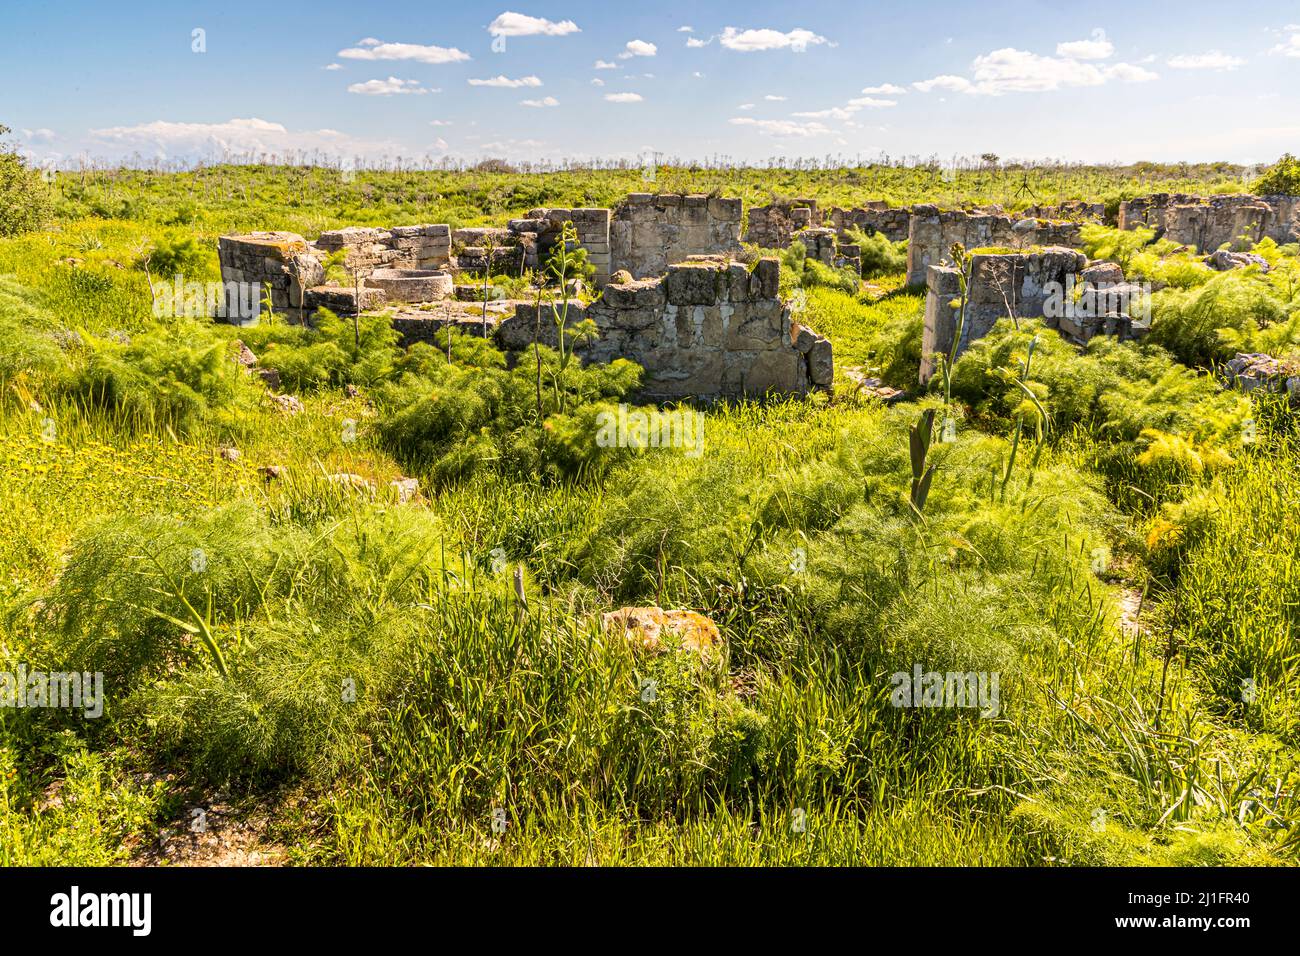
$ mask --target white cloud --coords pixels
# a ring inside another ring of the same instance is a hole
[[[1158,74],[1138,66],[1126,63],[1118,63],[1106,69],[1106,77],[1129,83],[1147,82],[1158,79]]]
[[[848,100],[848,105],[854,109],[869,108],[883,108],[897,106],[897,101],[893,100],[865,96]]]
[[[657,52],[657,46],[653,43],[639,39],[635,39],[627,42],[624,52],[619,54],[619,58],[626,59],[636,56],[654,57]]]
[[[1269,53],[1278,54],[1290,57],[1300,57],[1300,24],[1289,24],[1283,29],[1290,34],[1285,41],[1272,48]]]
[[[1099,86],[1113,80],[1130,83],[1145,82],[1158,78],[1156,74],[1141,67],[1126,63],[1104,65],[1063,57],[1051,57],[1013,48],[1003,48],[974,58],[971,78],[948,74],[912,84],[921,92],[942,91],[997,96],[1009,93],[1044,92],[1066,88]]]
[[[874,94],[901,95],[906,93],[907,91],[904,87],[889,83],[876,86],[865,87],[860,91],[864,94]]]
[[[532,75],[514,79],[501,75],[487,79],[473,78],[468,79],[468,85],[499,88],[513,88],[528,87],[533,88],[542,86],[542,81],[537,77]]]
[[[925,81],[919,81],[912,84],[920,92],[929,92],[936,90],[955,92],[968,92],[972,87],[970,81],[963,77],[949,74],[944,74]]]
[[[728,122],[733,125],[753,127],[764,135],[805,138],[829,134],[832,131],[823,124],[816,122],[800,123],[788,120],[758,119],[751,117],[733,117]]]
[[[689,48],[701,48],[710,44],[714,38],[712,37],[703,40],[693,36],[687,38],[686,45]]]
[[[534,108],[545,108],[558,106],[559,102],[554,96],[548,96],[541,99],[527,99],[521,101],[521,105]]]
[[[53,130],[46,128],[40,128],[36,129],[23,129],[19,131],[23,139],[32,142],[47,142],[53,140],[56,135]]]
[[[699,71],[694,71],[691,75],[695,78],[701,78],[699,79],[705,78],[705,74]]]
[[[615,93],[607,94],[603,97],[606,101],[616,103],[631,103],[640,102],[644,99],[640,94],[629,92],[624,93]]]
[[[437,120],[432,120],[429,124],[430,126],[439,127],[447,127],[453,125],[453,121]]]
[[[826,38],[803,28],[798,28],[785,33],[769,28],[739,30],[733,27],[726,27],[720,38],[721,44],[728,49],[739,52],[749,52],[784,49],[789,49],[795,52],[804,52],[808,46],[824,44],[829,42]]]
[[[694,32],[693,26],[685,25],[678,28],[677,32],[691,33]]]
[[[1217,50],[1213,50],[1200,54],[1182,54],[1171,57],[1167,61],[1168,66],[1175,69],[1210,69],[1218,71],[1231,71],[1243,65],[1248,61],[1242,58],[1229,55]]]
[[[849,121],[857,110],[839,107],[833,107],[815,111],[803,111],[792,113],[794,117],[813,119],[832,119],[840,121]]]
[[[367,37],[356,46],[339,51],[338,56],[343,58],[372,61],[383,60],[410,60],[430,64],[440,64],[465,61],[472,59],[468,54],[456,48],[447,48],[436,46],[405,43],[387,43]]]
[[[557,22],[508,11],[497,16],[487,28],[489,33],[494,36],[509,36],[513,37],[538,35],[547,36],[562,36],[582,31],[571,19]]]
[[[424,88],[420,85],[420,81],[412,79],[401,79],[391,76],[386,79],[374,79],[349,85],[347,91],[354,94],[378,96],[403,95],[421,95],[439,91]]]
[[[331,63],[322,68],[328,71],[336,71],[342,69],[342,65],[337,63]]]
[[[744,110],[746,111],[754,109],[756,104],[752,103],[746,103],[740,104],[737,108],[740,110]]]
[[[606,83],[598,77],[593,77],[590,82],[592,86],[603,87]]]
[[[594,69],[602,70],[617,69],[617,64],[604,60],[598,59],[593,66]]]
[[[1092,32],[1091,39],[1085,40],[1070,41],[1058,43],[1056,50],[1057,56],[1077,60],[1097,60],[1106,59],[1114,54],[1114,46],[1107,38],[1104,30],[1099,28]]]
[[[783,102],[789,98],[782,95],[773,95],[769,94],[764,96],[764,100],[771,102]]]

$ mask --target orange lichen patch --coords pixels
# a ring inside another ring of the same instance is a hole
[[[665,637],[673,644],[705,656],[721,646],[721,637],[717,625],[706,616],[690,610],[664,610],[657,607],[625,607],[602,615],[602,627],[605,633],[621,636],[643,649],[656,653],[665,650]]]
[[[279,258],[286,259],[294,255],[303,253],[308,250],[308,244],[303,238],[291,233],[260,232],[232,237],[237,242],[253,245],[271,250],[279,254]]]

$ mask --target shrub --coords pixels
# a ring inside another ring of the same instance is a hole
[[[1181,362],[1190,366],[1209,367],[1232,356],[1231,333],[1247,336],[1287,318],[1284,306],[1268,281],[1252,270],[1234,270],[1215,276],[1202,285],[1189,290],[1167,289],[1153,295],[1151,341],[1166,348]]]
[[[861,273],[864,278],[870,278],[902,272],[906,269],[907,255],[907,241],[892,242],[882,233],[869,234],[857,229],[851,228],[846,231],[849,241],[858,245],[861,252]]]
[[[1279,161],[1263,173],[1252,185],[1257,195],[1281,195],[1300,196],[1300,160],[1288,152],[1282,156]]]
[[[12,236],[41,228],[51,214],[52,206],[49,190],[36,170],[28,167],[17,152],[0,143],[0,237]],[[11,130],[0,124],[0,137],[7,135]]]

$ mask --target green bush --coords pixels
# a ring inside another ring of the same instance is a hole
[[[858,245],[861,252],[861,273],[864,278],[871,278],[898,273],[906,270],[907,256],[907,241],[892,242],[882,233],[867,234],[861,230],[851,228],[846,231],[849,241]]]
[[[1269,282],[1254,270],[1232,270],[1215,276],[1203,284],[1191,289],[1166,289],[1152,295],[1151,341],[1166,348],[1181,362],[1189,366],[1210,367],[1233,356],[1233,335],[1248,337],[1288,318],[1286,308]]]
[[[1279,195],[1300,196],[1300,160],[1288,152],[1282,156],[1279,161],[1263,173],[1253,184],[1253,191],[1259,195]]]
[[[0,237],[13,236],[41,228],[52,213],[50,191],[36,170],[28,167],[17,152],[0,143]],[[11,131],[0,124],[0,139]]]

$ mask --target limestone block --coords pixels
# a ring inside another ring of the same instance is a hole
[[[758,353],[743,374],[742,385],[744,394],[750,397],[763,397],[770,394],[781,394],[802,393],[808,389],[808,373],[802,357],[798,352],[782,350],[772,350]]]
[[[668,302],[678,306],[701,305],[711,305],[717,302],[721,296],[724,279],[723,273],[713,264],[695,264],[681,263],[669,268],[666,280]]]

